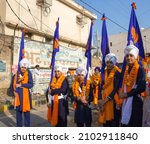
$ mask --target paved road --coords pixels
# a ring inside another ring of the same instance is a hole
[[[32,110],[31,111],[31,126],[34,127],[50,127],[50,125],[47,120],[46,117],[47,113],[47,109],[46,105],[41,105],[40,107],[36,107]],[[15,111],[13,110],[11,110],[6,112],[0,113],[0,127],[14,127],[16,126]],[[74,111],[72,107],[70,107],[69,110],[68,122],[68,126],[72,127],[77,126],[74,123]],[[98,125],[97,123],[93,123],[93,126],[97,126]]]
[[[31,126],[34,127],[47,127],[51,125],[47,122],[46,117],[46,107],[44,104],[43,106],[34,108],[35,109],[31,110]],[[15,111],[13,110],[11,110],[4,113],[1,113],[0,116],[0,126],[3,127],[15,127],[16,125]]]
[[[34,108],[31,112],[31,126],[34,127],[50,127],[50,125],[47,120],[47,107],[46,105],[42,105],[39,107],[34,107]],[[15,127],[16,125],[15,111],[13,110],[11,110],[6,112],[0,113],[0,127]],[[150,97],[147,97],[144,104],[144,108],[143,112],[144,116],[143,125],[144,126],[150,127]],[[69,127],[73,127],[76,126],[74,122],[74,110],[70,105],[69,112],[68,121],[68,125]],[[92,126],[100,126],[97,121],[98,117],[98,115],[97,111],[92,111],[93,113],[93,121]]]

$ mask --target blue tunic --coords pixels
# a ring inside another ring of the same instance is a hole
[[[92,117],[91,108],[89,107],[90,105],[90,101],[91,103],[93,96],[92,97],[93,93],[92,95],[91,85],[90,87],[90,93],[88,99],[88,104],[84,105],[86,104],[83,104],[79,99],[78,101],[76,96],[75,99],[75,101],[77,105],[75,111],[75,118],[74,116],[75,123],[79,124],[77,123],[86,124],[86,126],[90,126],[92,122]]]
[[[132,111],[130,120],[128,125],[126,126],[133,127],[142,127],[143,110],[143,102],[141,97],[141,93],[145,91],[146,89],[146,80],[145,73],[144,69],[140,66],[138,72],[136,83],[137,87],[132,89],[131,90],[131,91],[127,93],[128,97],[132,97],[131,96],[133,97],[132,107]]]
[[[33,81],[31,72],[28,70],[28,83],[24,84],[22,84],[22,87],[27,88],[29,89],[33,87]],[[22,88],[18,88],[18,92],[20,101],[20,106],[17,107],[16,110],[22,111],[23,103],[23,89]],[[30,104],[30,108],[32,108],[32,100],[30,90],[29,92],[29,96]],[[11,85],[12,83],[11,89],[12,87],[12,91],[14,91],[13,86],[14,77],[13,77],[12,81]]]
[[[60,99],[59,98],[58,113],[58,122],[57,126],[61,127],[62,126],[67,126],[67,115],[69,111],[68,110],[68,105],[67,96],[66,98]],[[69,89],[68,84],[68,82],[66,78],[65,79],[62,84],[61,88],[56,89],[52,89],[51,94],[53,96],[57,94],[59,95],[63,94],[61,95],[67,95],[68,87]],[[53,103],[52,101],[52,105],[53,107]]]

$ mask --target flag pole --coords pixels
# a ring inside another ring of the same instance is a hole
[[[50,67],[51,71],[50,82],[49,81],[48,94],[48,98],[47,98],[50,105],[51,103],[51,95],[49,93],[50,89],[50,85],[52,82],[53,77],[54,73],[55,61],[56,53],[59,52],[59,17],[56,23],[56,28],[54,33],[53,46],[53,50],[52,54]]]
[[[18,84],[18,77],[20,73],[20,62],[25,56],[24,43],[24,28],[22,28],[22,33],[20,45],[20,48],[18,60],[18,64],[16,76],[16,84]],[[18,88],[16,88],[15,98],[14,103],[14,109],[16,109],[17,100],[17,96],[19,99]]]
[[[106,19],[105,15],[104,13],[101,19],[103,21],[102,26],[102,34],[101,38],[102,36],[101,42],[101,46],[102,60],[101,76],[102,80],[102,86],[104,83],[104,79],[105,65],[106,67],[105,62],[105,57],[109,52],[110,54],[110,51],[108,41],[108,37],[106,23],[106,21],[107,17]]]
[[[87,72],[84,80],[84,85],[86,85],[88,78],[89,80],[90,69],[92,64],[91,63],[91,54],[92,40],[92,34],[93,26],[93,22],[91,19],[90,31],[87,43],[86,47],[85,56],[87,59],[86,68]]]
[[[131,41],[139,50],[139,54],[140,58],[139,63],[142,65],[141,61],[144,60],[145,60],[145,55],[143,43],[141,34],[140,29],[136,15],[135,10],[137,9],[136,5],[137,4],[133,2],[131,5],[132,6],[129,25],[128,31],[127,42],[127,46],[131,44]],[[123,65],[121,74],[121,78],[119,86],[120,89],[122,86],[123,78],[125,70],[126,65],[126,61],[124,56],[124,58]]]

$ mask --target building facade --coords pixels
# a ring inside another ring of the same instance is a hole
[[[60,47],[60,51],[56,57],[56,63],[65,67],[64,72],[68,69],[75,69],[77,66],[85,64],[84,52],[88,37],[90,28],[91,19],[94,20],[98,17],[86,9],[72,0],[11,0],[0,0],[0,27],[1,39],[6,36],[11,37],[10,45],[9,47],[10,51],[9,55],[8,60],[4,57],[5,53],[4,46],[7,44],[6,40],[1,40],[1,44],[3,47],[0,47],[1,49],[0,57],[1,65],[3,65],[3,72],[0,71],[0,78],[7,76],[11,77],[12,73],[16,72],[18,60],[18,54],[20,46],[21,29],[24,27],[25,29],[25,56],[29,59],[30,63],[30,67],[33,68],[38,63],[42,69],[41,72],[41,80],[43,83],[42,79],[45,78],[45,83],[47,84],[50,73],[49,66],[51,58],[53,47],[52,45],[53,41],[53,37],[56,25],[56,22],[59,16],[59,21]],[[5,85],[0,85],[0,88],[7,88],[10,82],[10,78]]]
[[[117,34],[109,36],[109,43],[110,51],[115,54],[116,54],[119,63],[122,63],[124,58],[124,48],[126,47],[127,43],[127,33],[119,33],[121,34]],[[148,28],[146,29],[141,29],[141,33],[144,47],[145,54],[148,56],[150,52],[150,29]]]

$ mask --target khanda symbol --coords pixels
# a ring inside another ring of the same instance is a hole
[[[58,39],[55,39],[54,42],[54,48],[58,49],[59,45],[59,43]]]
[[[136,44],[138,42],[139,36],[134,27],[133,25],[131,29],[131,33],[133,40],[134,44]]]
[[[25,58],[25,51],[26,50],[22,49],[22,59]]]

